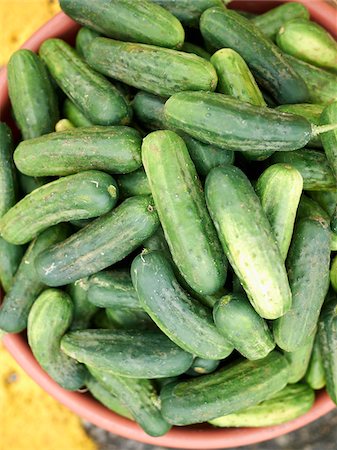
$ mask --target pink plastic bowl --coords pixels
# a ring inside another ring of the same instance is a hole
[[[202,425],[181,428],[175,427],[163,437],[153,438],[144,433],[136,423],[121,417],[110,411],[96,401],[88,394],[70,392],[63,389],[54,382],[41,368],[34,358],[29,348],[24,334],[18,335],[13,334],[5,336],[4,341],[6,347],[23,369],[46,391],[81,417],[98,426],[120,436],[150,444],[175,448],[194,449],[213,449],[226,448],[247,445],[271,439],[302,427],[326,414],[335,407],[324,391],[317,393],[315,405],[308,413],[297,419],[279,426],[254,429],[245,428],[235,429],[219,429],[206,425]],[[41,28],[22,46],[36,52],[44,40],[54,37],[62,38],[71,42],[79,26],[61,12]],[[313,19],[322,25],[337,39],[337,10],[323,1],[317,0],[297,0],[306,5],[310,12]],[[6,70],[4,69],[0,74],[0,104],[1,120],[7,120],[10,124],[10,106],[7,89]],[[233,1],[231,7],[254,12],[263,12],[283,2],[267,1]]]

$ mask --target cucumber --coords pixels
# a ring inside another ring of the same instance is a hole
[[[268,399],[254,406],[242,410],[235,413],[220,417],[210,421],[211,424],[218,427],[266,427],[279,425],[295,419],[301,416],[310,410],[314,403],[315,397],[313,390],[307,385],[303,383],[289,385]]]
[[[205,50],[201,47],[195,44],[188,42],[184,42],[183,46],[182,46],[181,50],[188,53],[192,53],[205,59],[209,61],[211,59],[211,55]]]
[[[337,130],[333,130],[322,134],[321,137],[322,142],[325,153],[330,166],[335,177],[337,180]],[[332,124],[337,122],[337,101],[332,103],[325,108],[321,116],[320,123],[324,125]],[[336,68],[337,66],[337,60],[336,62]]]
[[[85,383],[86,369],[74,359],[70,358],[63,353],[60,348],[61,339],[71,324],[73,315],[73,305],[69,296],[60,290],[54,289],[47,289],[38,297],[31,309],[29,315],[27,328],[28,342],[34,356],[41,367],[62,387],[69,390],[76,390],[82,387]]]
[[[326,384],[324,369],[322,355],[319,342],[319,335],[317,332],[314,342],[313,350],[311,356],[307,372],[305,376],[305,380],[312,389],[317,390],[324,388]]]
[[[30,139],[54,131],[55,125],[59,118],[57,98],[55,93],[47,71],[42,61],[36,54],[29,50],[25,49],[19,49],[11,57],[8,64],[8,86],[9,94],[16,122],[21,132],[23,139]]]
[[[123,329],[128,330],[144,330],[155,329],[155,324],[148,315],[141,309],[122,307],[124,308],[108,308],[105,310],[107,319],[109,325],[107,328],[115,330]]]
[[[46,177],[32,177],[22,174],[24,173],[18,172],[18,175],[20,187],[24,195],[28,195],[29,194],[36,189],[52,181],[52,178]]]
[[[169,384],[162,389],[160,397],[163,417],[170,423],[176,425],[186,425],[194,423],[200,423],[250,407],[268,398],[285,387],[287,383],[288,371],[288,364],[285,358],[280,353],[273,351],[265,358],[257,361],[239,360],[231,365],[211,374],[174,384]]]
[[[309,364],[314,342],[315,335],[317,330],[315,329],[314,333],[309,337],[304,345],[297,350],[293,352],[285,352],[285,356],[289,364],[289,375],[288,382],[293,384],[299,382],[305,375],[307,371]]]
[[[196,357],[193,362],[191,366],[186,372],[187,375],[195,377],[211,373],[215,371],[218,367],[220,363],[220,361],[212,360]]]
[[[331,229],[333,233],[333,235],[337,237],[337,205],[336,207],[333,214],[331,218]]]
[[[133,262],[131,268],[132,280],[142,306],[159,328],[174,342],[180,347],[198,357],[215,360],[224,359],[232,352],[233,348],[215,328],[209,308],[199,303],[183,290],[178,283],[169,262],[162,253],[155,251],[137,256]]]
[[[121,40],[132,42],[139,42],[156,45],[164,47],[181,47],[184,41],[184,30],[180,22],[170,12],[148,0],[137,1],[131,0],[96,0],[93,2],[90,0],[60,0],[60,5],[63,11],[77,22],[107,36]]]
[[[305,344],[308,337],[314,333],[322,306],[329,286],[330,242],[330,232],[326,224],[319,217],[300,220],[295,229],[286,264],[287,265],[289,281],[293,299],[292,308],[283,316],[273,323],[274,335],[277,345],[284,350],[290,352],[298,350]]]
[[[250,20],[256,26],[268,37],[273,40],[275,40],[277,34],[282,25],[290,20],[297,18],[309,19],[310,14],[306,6],[300,3],[296,2],[289,2],[291,3],[286,3],[270,10],[263,14],[258,15]]]
[[[14,279],[10,288],[4,298],[0,310],[0,329],[12,333],[17,333],[22,331],[26,328],[28,315],[32,305],[45,286],[38,278],[34,265],[37,257],[43,250],[56,243],[64,239],[70,234],[70,230],[66,224],[59,224],[44,231],[30,244],[21,261],[17,269]]]
[[[124,126],[96,127],[75,128],[75,129],[54,133],[34,139],[21,142],[14,153],[15,164],[20,171],[30,176],[61,176],[68,175],[85,170],[96,169],[118,174],[131,172],[141,167],[141,157],[140,153],[141,139],[139,132],[134,129]]]
[[[164,254],[165,257],[173,264],[172,258],[170,252],[163,230],[161,226],[160,225],[154,234],[153,234],[147,239],[143,242],[143,248],[144,253],[150,252],[153,251],[159,251]]]
[[[61,350],[74,359],[83,363],[88,366],[113,373],[120,376],[134,378],[157,378],[175,376],[182,374],[190,367],[194,357],[177,346],[161,332],[156,330],[131,331],[127,330],[79,330],[66,333],[61,342]]]
[[[22,246],[18,246],[11,244],[4,240],[5,239],[0,238],[0,281],[1,287],[4,292],[8,292],[12,286],[15,274],[18,268],[23,256],[24,250]]]
[[[67,292],[71,298],[73,303],[73,318],[70,329],[72,330],[83,329],[89,328],[90,323],[92,318],[98,309],[95,305],[88,301],[89,279],[87,278],[82,278],[72,283],[67,286]]]
[[[308,193],[312,199],[316,201],[326,212],[330,217],[333,215],[336,207],[337,201],[337,190],[333,190],[335,191],[311,191]]]
[[[232,166],[214,168],[207,177],[205,188],[207,205],[220,238],[221,243],[230,263],[244,288],[254,308],[261,317],[268,319],[275,319],[283,315],[291,306],[291,294],[284,265],[279,250],[272,234],[272,229],[250,182],[241,170]]]
[[[304,81],[288,63],[283,56],[281,52],[263,33],[254,23],[234,11],[222,8],[215,7],[207,10],[202,14],[200,21],[200,29],[203,37],[217,49],[227,47],[232,49],[239,53],[246,62],[252,71],[259,84],[269,92],[280,104],[285,103],[297,103],[306,102],[309,97],[308,90]]]
[[[335,292],[337,292],[337,256],[334,256],[332,260],[330,272],[330,277],[331,285]]]
[[[101,36],[101,34],[94,30],[90,28],[86,27],[81,27],[76,36],[76,43],[75,47],[78,54],[84,59],[86,58],[86,53],[89,46],[93,39],[97,38],[97,37]]]
[[[259,197],[264,211],[270,223],[272,229],[282,257],[285,261],[291,241],[298,206],[302,192],[303,184],[303,180],[300,172],[290,165],[282,164],[276,164],[269,167],[262,173],[257,182],[256,191]]]
[[[234,347],[238,351],[246,358],[250,360],[257,360],[265,357],[276,347],[271,333],[266,322],[256,313],[246,297],[241,294],[228,294],[217,302],[213,309],[213,315],[214,321],[218,330]]]
[[[300,201],[297,212],[297,219],[309,218],[311,219],[320,221],[324,226],[328,228],[330,223],[330,219],[327,213],[321,207],[317,202],[303,194]]]
[[[146,433],[152,436],[159,436],[164,434],[169,431],[170,426],[161,415],[159,399],[152,381],[144,379],[134,379],[119,377],[111,373],[102,371],[95,368],[89,367],[89,370],[92,375],[109,393],[113,395],[127,408],[131,415],[143,429]]]
[[[297,18],[284,23],[280,29],[276,37],[277,45],[285,52],[299,59],[319,67],[337,70],[337,44],[333,37],[322,27],[316,23],[311,21],[306,18]]]
[[[55,224],[71,220],[89,218],[99,216],[111,210],[117,202],[118,190],[115,180],[109,175],[103,172],[91,170],[61,178],[37,189],[20,201],[5,214],[0,221],[0,231],[3,238],[12,244],[23,244],[29,242],[42,231]]]
[[[13,162],[12,156],[14,149],[13,139],[10,128],[3,122],[0,122],[0,218],[12,207],[16,200],[16,183],[15,168]]]
[[[75,127],[90,127],[94,125],[82,112],[72,101],[67,98],[64,102],[63,109],[63,115],[74,124]]]
[[[192,161],[183,140],[174,132],[165,130],[151,133],[144,138],[142,148],[142,157],[144,166],[161,223],[174,261],[180,272],[187,283],[193,290],[202,294],[212,294],[219,290],[225,283],[227,266],[212,222],[207,210],[202,188]]]
[[[76,52],[70,45],[60,39],[46,39],[40,47],[39,53],[43,61],[44,61],[56,82],[62,90],[75,104],[92,123],[99,125],[127,124],[130,120],[132,111],[127,102],[118,89],[101,75],[92,70],[88,65]]]
[[[153,234],[159,225],[159,221],[150,198],[145,196],[140,196],[127,199],[113,211],[95,220],[58,245],[50,248],[39,255],[36,265],[38,275],[43,282],[50,286],[59,286],[71,283],[79,279],[93,274],[121,260],[139,246],[146,239]]]
[[[117,181],[119,188],[119,193],[121,198],[125,198],[137,195],[150,195],[151,193],[150,187],[147,178],[146,173],[142,167],[137,170],[123,175],[118,176]]]
[[[75,128],[74,124],[67,119],[62,119],[58,121],[55,126],[55,131],[58,132],[62,132],[70,129],[74,129]]]
[[[212,91],[216,88],[217,76],[214,68],[208,61],[195,55],[170,49],[143,44],[136,44],[117,41],[105,38],[96,38],[89,47],[87,58],[89,63],[95,70],[129,85],[155,94],[167,97],[182,90],[199,90]]]
[[[303,190],[314,190],[323,191],[336,189],[336,180],[325,155],[321,152],[310,149],[302,149],[297,151],[285,152],[276,152],[270,157],[270,162],[274,164],[279,163],[290,165],[300,173],[303,179]]]
[[[164,111],[165,99],[155,95],[142,91],[138,91],[133,100],[132,105],[137,121],[143,126],[147,129],[152,130],[165,129],[167,128],[164,117]]]

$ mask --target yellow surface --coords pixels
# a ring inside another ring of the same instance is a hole
[[[0,450],[95,450],[96,446],[86,434],[81,425],[79,418],[47,394],[32,380],[26,374],[17,364],[0,342]]]
[[[0,66],[6,64],[11,54],[19,47],[40,27],[60,10],[58,0],[0,0]]]

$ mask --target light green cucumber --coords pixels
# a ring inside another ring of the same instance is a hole
[[[146,173],[142,167],[132,172],[118,176],[117,181],[119,188],[119,194],[121,198],[125,198],[137,195],[150,195],[151,193],[150,187],[147,178]]]
[[[97,307],[88,301],[89,279],[87,278],[82,278],[72,283],[67,286],[67,292],[71,298],[73,303],[73,318],[70,329],[73,330],[81,329],[85,329],[89,328],[91,320],[98,309]]]
[[[331,264],[330,273],[330,279],[332,287],[336,293],[337,291],[337,256],[334,256]]]
[[[288,382],[293,384],[298,382],[303,379],[307,371],[309,365],[310,359],[312,352],[316,330],[315,328],[315,332],[308,338],[306,343],[302,347],[295,351],[291,352],[284,352],[285,356],[289,364],[289,375]]]
[[[314,344],[307,372],[305,376],[305,380],[312,389],[317,390],[324,388],[326,384],[324,369],[322,355],[319,342],[319,336],[317,332],[314,342]]]
[[[55,126],[55,130],[56,132],[60,132],[75,128],[74,124],[69,120],[67,119],[62,119],[58,121]]]
[[[321,137],[322,142],[325,153],[330,166],[335,177],[337,179],[337,130],[333,130],[322,134]],[[324,110],[321,116],[320,123],[324,125],[332,124],[337,122],[337,101],[328,105]],[[336,63],[336,69],[337,67],[337,61]],[[337,186],[337,180],[336,184]]]
[[[72,101],[67,98],[64,103],[63,108],[63,115],[74,124],[75,127],[89,127],[94,125],[82,112]]]

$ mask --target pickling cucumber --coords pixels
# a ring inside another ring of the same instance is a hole
[[[64,102],[63,109],[63,115],[74,124],[75,127],[89,127],[94,125],[82,112],[72,101],[67,98]]]
[[[76,36],[76,43],[75,47],[77,52],[81,57],[85,59],[86,57],[86,53],[91,42],[97,37],[101,36],[101,34],[94,30],[90,28],[84,26],[84,27],[80,28]]]
[[[36,189],[52,181],[52,178],[48,177],[33,177],[22,174],[24,173],[18,172],[18,176],[20,189],[24,195],[28,195],[29,194]]]
[[[24,251],[23,247],[11,244],[0,237],[0,283],[2,288],[4,292],[8,292],[11,287],[13,283],[14,277],[17,270],[22,259]]]
[[[311,191],[308,193],[312,199],[316,201],[327,213],[330,217],[332,216],[335,210],[337,202],[337,188],[336,190],[326,191]]]
[[[337,130],[333,130],[322,134],[321,137],[322,142],[325,153],[330,166],[337,181],[337,177]],[[328,105],[321,114],[320,123],[324,125],[332,124],[337,122],[337,101]],[[336,69],[337,67],[337,60],[336,62]],[[336,186],[337,182],[336,180]]]
[[[317,332],[315,339],[312,353],[307,372],[305,376],[305,380],[309,385],[312,389],[317,390],[322,389],[326,384],[322,355],[320,347],[319,339],[319,335]]]
[[[195,44],[188,42],[184,42],[183,46],[182,46],[181,50],[188,53],[192,53],[205,59],[209,61],[211,59],[211,55],[205,50],[201,47]]]
[[[115,330],[152,330],[156,328],[154,323],[146,312],[139,308],[139,309],[123,307],[123,308],[113,308],[106,308],[105,310],[108,323],[109,326],[107,328]]]
[[[150,195],[151,191],[146,174],[143,168],[139,168],[139,169],[127,174],[117,176],[117,181],[119,188],[119,192],[120,198],[126,198],[131,196],[140,195]]]
[[[200,376],[214,372],[218,367],[220,363],[220,361],[207,359],[196,357],[193,362],[191,366],[186,372],[187,375],[195,377]]]
[[[316,328],[314,332],[307,340],[304,345],[297,350],[290,352],[284,352],[285,356],[289,364],[289,375],[288,382],[293,384],[299,382],[305,375],[307,371],[309,365],[310,359],[312,352],[316,330]]]
[[[0,122],[0,218],[12,207],[16,200],[16,183],[15,170],[13,162],[13,155],[14,147],[13,140],[10,128],[3,122]]]
[[[67,292],[71,298],[73,305],[73,317],[70,329],[73,330],[81,329],[85,329],[89,328],[90,322],[95,313],[97,312],[98,308],[90,302],[88,301],[89,279],[87,278],[82,278],[72,283],[67,286]]]

